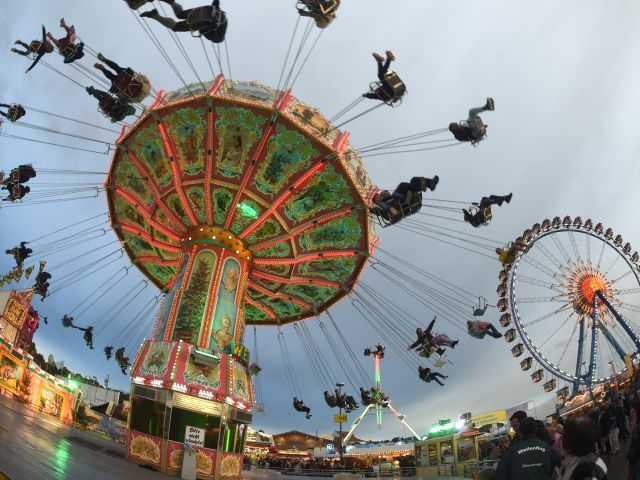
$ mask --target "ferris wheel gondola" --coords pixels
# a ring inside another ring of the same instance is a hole
[[[581,388],[590,388],[609,381],[611,376],[622,374],[640,350],[640,274],[637,263],[638,256],[619,234],[599,223],[594,226],[591,219],[583,222],[581,217],[548,219],[527,229],[518,240],[520,248],[514,249],[499,275],[498,310],[504,312],[500,320],[501,326],[510,328],[504,334],[506,342],[521,341],[510,349],[514,357],[519,357],[527,351],[529,355],[521,361],[521,369],[527,371],[538,365],[531,377],[535,383],[543,380],[545,371],[549,377],[544,384],[545,391],[555,390],[555,379],[572,385],[574,394]]]

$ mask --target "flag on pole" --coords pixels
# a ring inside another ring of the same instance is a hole
[[[29,279],[35,267],[35,266],[32,265],[25,270],[24,274],[26,279]]]

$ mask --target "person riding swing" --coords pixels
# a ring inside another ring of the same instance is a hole
[[[151,88],[150,80],[144,75],[135,71],[129,67],[122,67],[115,62],[107,58],[101,52],[96,57],[101,61],[115,73],[106,68],[103,64],[99,63],[94,64],[94,67],[100,70],[111,83],[110,92],[114,94],[119,98],[128,102],[139,103],[149,95]]]
[[[379,81],[370,85],[370,91],[362,95],[365,98],[380,100],[390,106],[393,106],[400,102],[402,98],[406,93],[406,86],[396,73],[389,69],[390,65],[396,58],[391,51],[386,51],[386,58],[375,52],[372,54],[377,63],[378,69],[377,74]]]
[[[298,0],[298,4],[297,9],[300,16],[309,17],[313,19],[317,27],[323,29],[327,27],[332,21],[336,19],[336,12],[340,4],[340,0]]]
[[[220,7],[220,0],[214,0],[210,6],[202,6],[185,10],[181,5],[174,0],[159,0],[169,4],[172,8],[176,17],[182,21],[177,21],[168,17],[161,16],[156,9],[141,13],[140,16],[150,18],[156,21],[175,32],[190,32],[196,36],[201,36],[208,39],[213,43],[220,43],[224,41],[228,23],[226,13]]]
[[[84,43],[82,42],[76,43],[77,37],[74,26],[68,26],[63,18],[60,19],[60,27],[64,28],[66,32],[66,36],[57,40],[49,31],[47,34],[48,39],[57,47],[59,52],[64,58],[64,63],[67,64],[84,57]]]
[[[33,54],[33,61],[32,63],[25,73],[27,73],[33,69],[39,62],[45,54],[52,53],[54,49],[53,44],[47,40],[46,29],[44,25],[42,25],[42,40],[34,40],[29,44],[16,39],[15,44],[23,47],[27,50],[23,51],[12,47],[11,52],[28,57]]]
[[[0,107],[8,108],[6,113],[0,110],[0,114],[6,118],[12,123],[14,123],[25,115],[26,111],[22,105],[16,104],[8,104],[0,103]]]

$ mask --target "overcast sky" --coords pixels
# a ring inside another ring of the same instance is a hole
[[[465,117],[469,107],[481,105],[487,96],[495,98],[496,110],[482,115],[489,127],[487,139],[476,148],[466,145],[426,152],[365,159],[372,182],[389,189],[415,175],[441,176],[434,198],[475,201],[485,194],[514,192],[512,203],[494,211],[494,221],[482,231],[452,221],[429,219],[431,223],[506,242],[536,222],[559,215],[581,216],[605,223],[638,248],[640,230],[633,207],[640,201],[638,190],[640,139],[637,116],[640,105],[640,69],[638,63],[640,8],[637,1],[557,0],[522,1],[502,0],[439,2],[428,0],[344,0],[335,22],[325,31],[293,90],[297,97],[331,116],[358,96],[376,76],[371,51],[393,50],[397,58],[394,68],[406,82],[409,92],[401,108],[380,108],[348,125],[355,147],[436,128]],[[77,85],[41,65],[25,76],[28,60],[8,52],[15,39],[37,39],[42,22],[57,36],[62,15],[89,47],[148,75],[155,88],[176,89],[182,85],[133,17],[123,0],[1,1],[0,15],[7,20],[0,36],[3,47],[0,102],[15,102],[111,128],[97,111],[95,102]],[[422,435],[433,422],[469,411],[479,413],[535,399],[538,403],[553,397],[531,382],[503,340],[476,341],[442,320],[439,329],[461,339],[458,348],[449,354],[446,387],[425,383],[389,348],[382,369],[383,387],[410,424]],[[229,17],[227,39],[233,78],[276,85],[296,18],[293,0],[222,0]],[[113,361],[107,362],[100,351],[158,291],[149,286],[96,337],[96,351],[86,350],[77,331],[63,330],[58,320],[128,262],[123,257],[96,274],[34,306],[51,321],[38,330],[35,340],[40,350],[66,362],[69,367],[102,379],[110,372],[113,386],[128,390],[128,377],[121,375]],[[333,429],[332,412],[325,404],[292,327],[284,329],[304,401],[313,409],[312,421],[292,411],[275,330],[259,329],[259,347],[266,414],[254,416],[254,425],[271,432],[293,430],[330,433]],[[499,262],[398,229],[380,230],[381,247],[460,287],[494,301]],[[81,201],[2,208],[0,238],[3,249],[106,211],[105,197]],[[6,170],[28,160],[37,168],[107,171],[110,157],[1,138],[0,168]],[[381,340],[352,306],[346,299],[331,311],[356,352]],[[370,269],[362,280],[426,323],[434,313]],[[91,324],[143,279],[133,268],[124,281],[81,316],[81,323]],[[31,112],[24,121],[111,142],[117,135]],[[372,417],[362,424],[358,437],[387,438],[408,433],[387,415],[379,432]],[[116,240],[109,231],[102,237],[45,258],[51,266]],[[199,41],[184,33],[180,37],[202,79],[212,77]],[[196,80],[166,31],[156,23],[151,26],[188,82]],[[37,176],[41,191],[66,183],[101,183],[105,176]],[[69,138],[4,125],[2,132],[68,144]],[[331,350],[324,344],[315,319],[308,322],[338,380],[343,380]],[[115,243],[68,266],[58,266],[61,275],[115,250]],[[46,60],[84,86],[90,83],[52,54]],[[1,256],[0,270],[11,268],[10,256]],[[74,144],[102,151],[102,146],[85,142]],[[90,68],[95,59],[88,55],[80,63]],[[497,324],[498,314],[490,309],[487,318]],[[149,318],[145,327],[149,335],[153,323]],[[252,334],[245,340],[252,349]]]

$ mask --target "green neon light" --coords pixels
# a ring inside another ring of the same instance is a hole
[[[231,431],[228,425],[225,433],[224,448],[224,452],[228,452],[230,451],[231,437],[232,432]]]
[[[250,218],[257,218],[258,216],[258,212],[256,209],[245,203],[240,203],[236,205],[238,209],[243,216]]]

